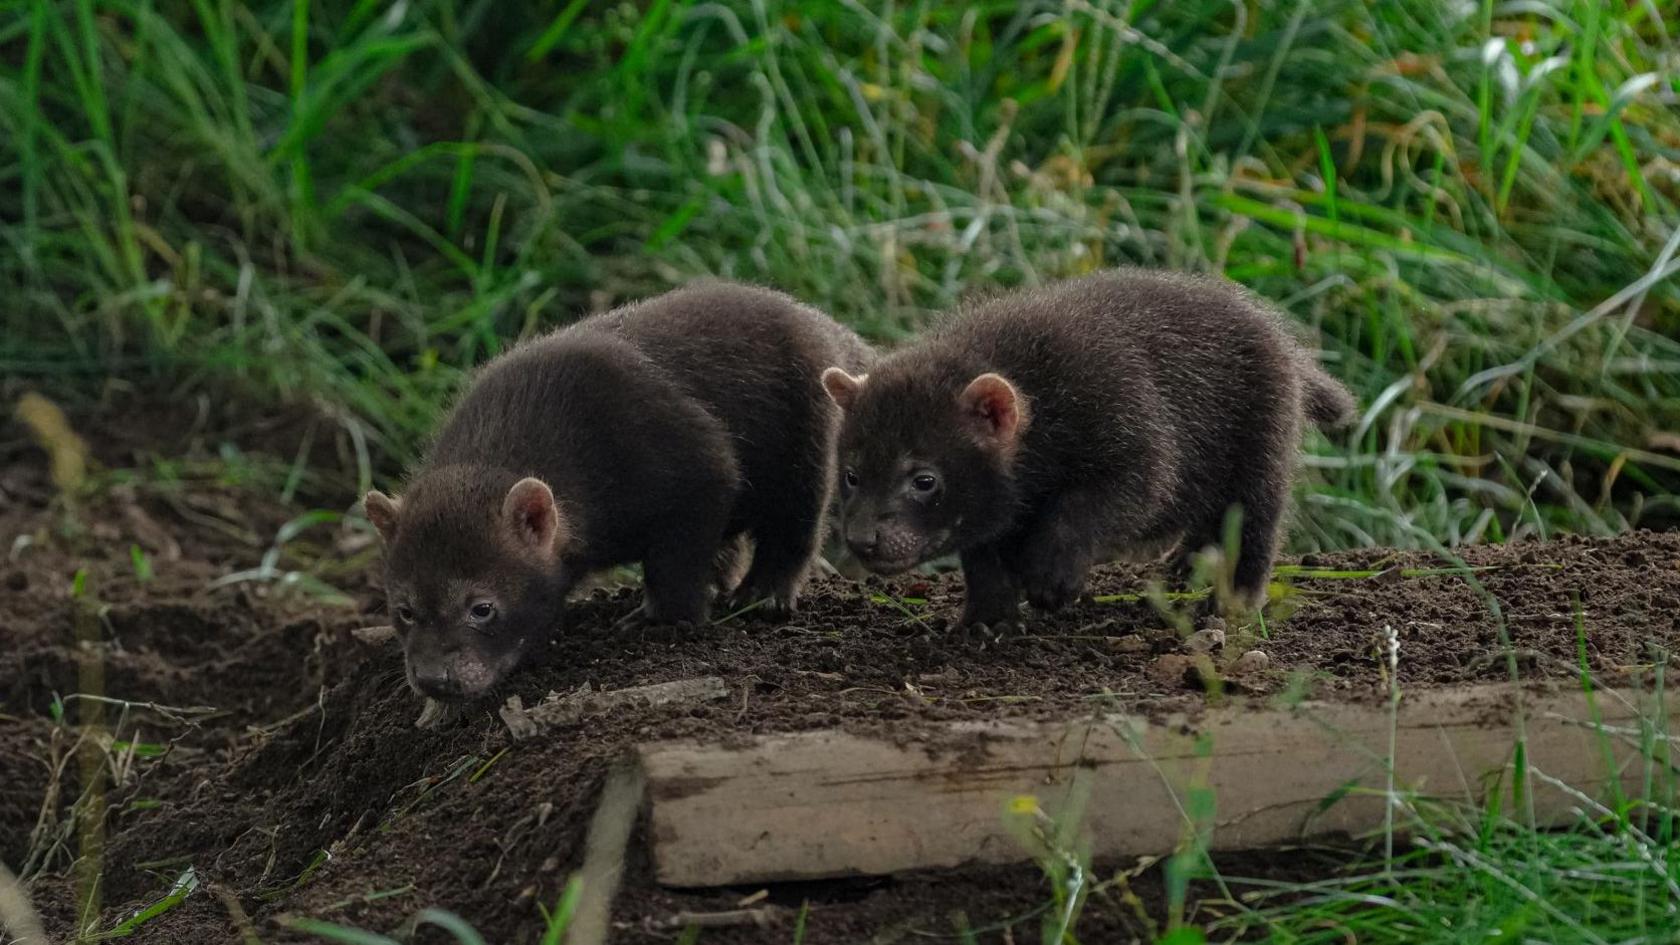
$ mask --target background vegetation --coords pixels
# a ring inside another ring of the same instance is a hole
[[[1654,0],[1502,3],[1069,0],[1060,3],[692,2],[494,4],[461,0],[373,3],[83,0],[13,4],[0,13],[0,283],[0,373],[92,389],[106,378],[234,385],[257,403],[308,401],[338,419],[391,468],[415,449],[464,369],[520,336],[708,271],[784,287],[889,342],[971,290],[1046,280],[1124,262],[1219,271],[1277,300],[1321,341],[1325,361],[1367,404],[1363,424],[1344,444],[1315,443],[1298,545],[1429,544],[1673,522],[1680,470],[1680,294],[1675,285],[1680,145],[1674,29]]]

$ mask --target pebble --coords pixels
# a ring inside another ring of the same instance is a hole
[[[1224,646],[1226,635],[1223,629],[1211,626],[1196,631],[1186,638],[1184,646],[1192,653],[1204,654],[1209,653]]]
[[[1152,648],[1149,640],[1145,636],[1135,634],[1111,639],[1108,643],[1111,650],[1117,653],[1130,654],[1135,654],[1147,652]]]
[[[1261,672],[1267,669],[1270,663],[1270,657],[1263,651],[1256,649],[1245,652],[1231,665],[1229,672],[1233,675],[1243,675]]]
[[[1191,657],[1181,654],[1165,654],[1152,661],[1145,671],[1159,683],[1166,686],[1177,686],[1181,684],[1185,673],[1192,665]]]
[[[1218,683],[1219,675],[1210,658],[1204,654],[1191,655],[1177,654],[1166,654],[1153,661],[1146,671],[1161,684],[1170,687],[1182,687],[1199,690],[1208,690]]]

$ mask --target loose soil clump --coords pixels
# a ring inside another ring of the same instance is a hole
[[[82,758],[91,737],[100,749],[106,832],[95,928],[106,931],[164,896],[189,867],[199,886],[182,904],[137,927],[134,942],[237,941],[247,921],[269,943],[310,940],[280,924],[284,916],[307,916],[393,933],[424,906],[455,910],[495,942],[533,941],[580,858],[596,794],[610,765],[637,741],[834,728],[893,734],[959,719],[1067,717],[1205,700],[1206,675],[1162,670],[1200,623],[1148,600],[1149,568],[1119,565],[1095,573],[1090,599],[1007,640],[971,641],[950,630],[963,592],[955,576],[813,583],[795,620],[776,625],[737,615],[687,639],[622,638],[607,629],[637,603],[633,589],[597,589],[581,599],[541,665],[518,674],[499,694],[427,730],[414,726],[422,703],[405,685],[395,645],[363,642],[352,630],[385,623],[369,531],[324,520],[274,552],[274,537],[302,511],[216,477],[109,483],[71,509],[53,497],[42,458],[10,427],[0,439],[0,534],[9,550],[0,579],[0,861],[29,870],[32,896],[55,937],[72,934],[78,915],[76,802],[86,787]],[[1573,678],[1585,670],[1613,685],[1641,678],[1657,654],[1680,643],[1680,534],[1646,534],[1464,549],[1459,563],[1422,553],[1367,550],[1286,563],[1264,624],[1222,626],[1223,642],[1204,646],[1213,683],[1253,694],[1351,699],[1387,698],[1385,640],[1398,637],[1401,688],[1508,679]],[[743,908],[774,906],[773,924],[707,929],[702,942],[788,942],[799,904],[810,901],[805,942],[858,942],[891,930],[954,934],[953,913],[995,942],[1006,924],[1032,938],[1050,891],[1036,870],[1022,868],[782,886]],[[727,699],[622,708],[566,721],[533,738],[514,740],[495,711],[510,694],[532,706],[551,691],[606,690],[708,676],[724,679]],[[638,837],[614,916],[619,941],[673,941],[672,915],[736,910],[753,890],[671,891],[653,886]],[[1158,872],[1143,872],[1127,887],[1147,908],[1094,909],[1089,941],[1139,935],[1161,902]],[[1236,874],[1321,876],[1324,860],[1303,853],[1226,861]],[[106,733],[90,737],[78,729],[89,665],[102,672]],[[1253,649],[1267,655],[1236,675],[1230,665]],[[416,941],[446,940],[422,928]]]

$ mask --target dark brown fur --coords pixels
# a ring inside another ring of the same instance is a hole
[[[583,575],[614,564],[641,562],[645,575],[645,600],[628,624],[693,624],[706,620],[711,589],[728,590],[739,576],[738,600],[770,598],[777,609],[792,609],[814,553],[832,485],[832,443],[839,416],[820,386],[820,372],[834,362],[864,367],[869,350],[854,334],[785,295],[754,287],[708,280],[586,320],[508,351],[478,372],[398,501],[370,493],[367,512],[386,537],[387,591],[416,689],[440,697],[477,695],[501,679],[559,627],[563,598]],[[743,538],[752,541],[751,563],[743,577],[734,570]],[[471,608],[491,604],[482,620]]]
[[[847,409],[839,442],[844,526],[853,552],[877,570],[892,572],[949,552],[960,552],[967,590],[964,624],[1015,624],[1021,591],[1037,608],[1057,609],[1080,596],[1089,567],[1117,551],[1179,540],[1188,553],[1219,543],[1228,509],[1241,508],[1241,549],[1234,566],[1234,588],[1251,599],[1264,590],[1282,528],[1303,421],[1329,425],[1343,421],[1355,407],[1350,393],[1316,366],[1268,306],[1228,281],[1141,270],[1117,270],[972,304],[913,346],[883,358],[864,380],[829,372],[824,382]]]

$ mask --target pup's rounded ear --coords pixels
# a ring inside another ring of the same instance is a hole
[[[384,541],[389,542],[394,538],[402,501],[377,490],[371,490],[363,497],[363,507],[365,516],[377,529]]]
[[[839,367],[828,367],[821,376],[822,384],[829,396],[843,411],[850,410],[867,379],[867,374],[856,376],[851,375]]]
[[[958,404],[966,424],[983,445],[1006,455],[1012,454],[1029,422],[1027,402],[1015,386],[999,374],[987,372],[971,381],[958,397]]]
[[[549,486],[540,479],[528,477],[517,481],[509,490],[504,500],[502,512],[503,526],[517,543],[538,552],[545,557],[556,556],[567,537],[555,498]]]

